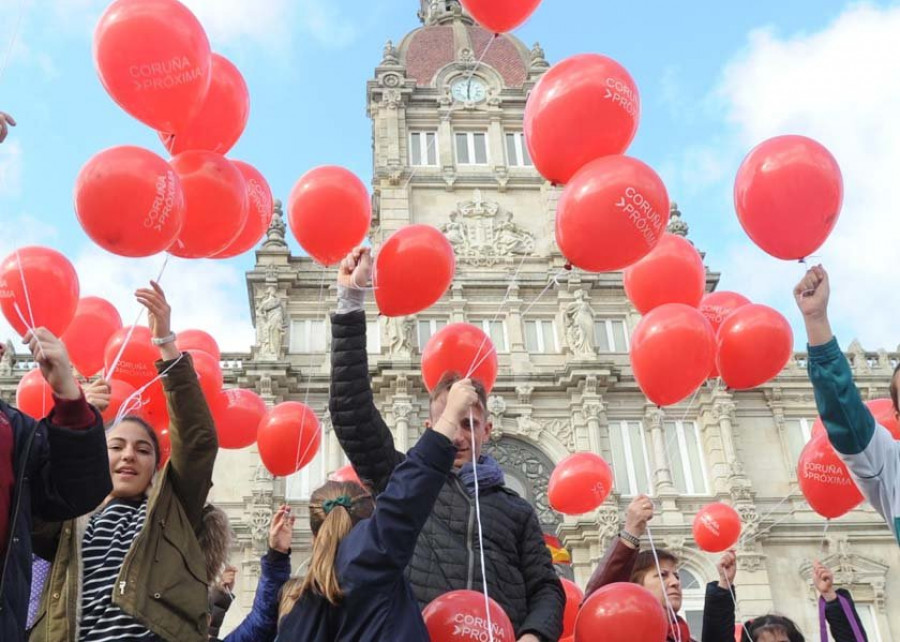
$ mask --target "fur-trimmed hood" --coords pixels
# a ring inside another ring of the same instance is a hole
[[[208,584],[214,584],[227,563],[229,552],[234,536],[227,516],[222,510],[211,504],[207,504],[203,509],[201,525],[197,533],[198,541],[205,556],[207,578]]]

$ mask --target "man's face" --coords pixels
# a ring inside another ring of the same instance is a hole
[[[471,418],[471,426],[469,415],[460,420],[458,436],[454,442],[457,448],[457,453],[453,468],[458,468],[473,460],[473,456],[480,457],[484,441],[489,437],[492,427],[491,423],[485,421],[485,410],[480,404],[472,407]],[[426,423],[426,427],[430,429],[442,414],[445,408],[449,391],[435,398],[430,407],[430,418]],[[473,435],[474,437],[474,453],[473,450]]]
[[[661,577],[655,566],[643,576],[642,586],[651,592],[658,600],[665,610],[667,607],[666,597],[668,597],[668,602],[676,613],[681,609],[683,597],[680,577],[675,563],[670,560],[660,560],[659,565],[662,575]]]

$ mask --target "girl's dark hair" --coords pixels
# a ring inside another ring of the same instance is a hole
[[[758,636],[764,632],[781,632],[788,636],[789,642],[805,642],[805,638],[799,630],[794,622],[787,617],[770,614],[749,621],[745,623],[742,635],[742,642],[756,642]]]
[[[119,423],[127,421],[140,425],[146,432],[154,448],[155,460],[155,469],[158,469],[161,459],[161,449],[158,436],[152,426],[144,419],[136,415],[126,415]]]

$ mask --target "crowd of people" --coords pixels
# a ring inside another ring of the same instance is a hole
[[[218,446],[215,427],[190,356],[176,349],[169,305],[161,288],[153,283],[135,294],[147,311],[170,416],[171,455],[160,469],[161,445],[154,429],[137,415],[127,415],[105,427],[100,412],[110,400],[105,381],[82,388],[74,376],[64,344],[44,328],[32,328],[23,338],[53,393],[53,409],[39,422],[0,400],[0,639],[39,642],[137,640],[196,642],[218,639],[222,618],[232,600],[236,569],[226,566],[230,532],[224,513],[207,503]],[[224,641],[430,640],[420,609],[451,590],[485,588],[508,616],[519,642],[556,642],[562,634],[566,598],[533,506],[505,486],[502,468],[483,448],[492,431],[484,387],[459,373],[447,373],[431,393],[426,431],[409,453],[397,452],[390,430],[374,403],[368,366],[364,304],[373,268],[369,248],[356,248],[338,269],[338,307],[331,321],[332,376],[329,407],[336,434],[362,483],[330,481],[312,493],[308,517],[314,539],[310,558],[292,578],[290,556],[295,517],[287,505],[274,512],[252,611]],[[809,373],[828,435],[870,502],[900,538],[900,447],[864,406],[828,321],[829,277],[821,267],[812,268],[794,290],[809,336]],[[678,557],[665,549],[642,549],[655,505],[642,494],[627,507],[624,526],[589,580],[585,600],[601,587],[618,582],[634,582],[651,592],[670,618],[668,641],[685,642],[695,638],[681,615],[682,593]],[[790,617],[774,613],[742,623],[736,620],[736,553],[730,550],[718,561],[719,581],[707,585],[701,642],[731,642],[739,624],[746,642],[796,642],[805,638]],[[835,587],[833,572],[815,561],[813,579],[833,641],[868,640],[850,593]],[[15,121],[0,112],[0,142]],[[898,413],[898,375],[895,371],[890,393]]]

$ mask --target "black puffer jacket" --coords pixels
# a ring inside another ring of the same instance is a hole
[[[480,495],[486,571],[489,593],[509,615],[518,637],[531,632],[548,641],[556,642],[562,631],[562,616],[565,599],[533,507],[511,490],[502,487],[485,491]],[[336,434],[361,479],[372,485],[377,493],[383,491],[394,468],[405,456],[395,450],[391,433],[374,404],[368,372],[365,312],[356,311],[332,316],[332,371],[330,412]],[[420,536],[407,573],[421,607],[445,592],[462,589],[483,590],[474,503],[455,474],[451,473]]]

